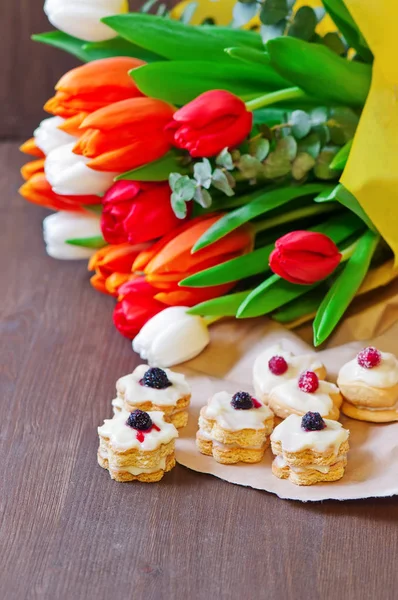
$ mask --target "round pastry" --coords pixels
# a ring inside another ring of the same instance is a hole
[[[171,470],[175,465],[175,438],[179,437],[176,428],[170,423],[165,422],[163,413],[158,411],[146,412],[137,409],[129,414],[122,410],[111,419],[105,420],[103,425],[98,428],[100,443],[98,451],[98,462],[100,466],[108,470],[112,479],[123,482],[129,481],[154,482],[159,481],[167,471]]]
[[[256,358],[253,368],[253,383],[256,395],[262,402],[267,403],[269,395],[274,387],[284,382],[298,377],[301,372],[308,370],[315,372],[320,379],[325,379],[326,375],[326,370],[323,364],[317,359],[315,355],[304,355],[296,356],[290,352],[283,350],[280,345],[276,345],[267,349]]]
[[[184,427],[188,421],[188,411],[191,395],[191,390],[183,375],[169,370],[140,365],[130,374],[119,379],[116,385],[117,397],[112,403],[115,414],[123,409],[129,412],[137,408],[146,411],[162,411],[165,416],[165,421],[172,423],[178,428]]]
[[[306,371],[301,374],[299,378],[289,380],[278,386],[274,387],[269,396],[268,405],[277,417],[284,419],[292,414],[302,416],[309,411],[320,413],[321,416],[328,419],[338,420],[342,401],[342,397],[337,386],[327,381],[320,380],[314,372],[310,371]]]
[[[272,465],[272,473],[280,479],[287,479],[298,485],[310,485],[321,482],[329,482],[338,480],[343,476],[347,461],[349,431],[343,428],[339,422],[322,418],[318,412],[308,412],[302,417],[292,414],[275,428],[271,436],[272,451],[276,456]]]
[[[249,393],[241,391],[233,395],[224,391],[215,394],[201,410],[199,420],[199,430],[196,437],[196,443],[200,452],[207,455],[213,456],[216,461],[225,464],[232,464],[240,462],[251,463],[259,462],[263,457],[265,450],[269,445],[269,435],[273,428],[273,414],[269,408],[252,397]]]
[[[381,352],[372,346],[362,350],[357,357],[344,365],[341,369],[338,376],[338,384],[344,399],[342,407],[342,412],[349,417],[360,420],[378,423],[398,421],[398,360],[393,354]]]

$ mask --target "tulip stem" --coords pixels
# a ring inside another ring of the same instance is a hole
[[[340,264],[349,260],[352,256],[359,243],[359,239],[358,239],[343,250],[341,252],[341,259]]]
[[[341,208],[333,203],[326,203],[321,205],[317,204],[317,205],[312,204],[306,207],[297,209],[274,217],[254,224],[255,234],[268,230],[276,226],[311,216],[333,212]]]
[[[292,87],[263,95],[250,101],[246,102],[246,108],[251,111],[281,102],[291,100],[303,99],[307,97],[304,91],[297,87]]]

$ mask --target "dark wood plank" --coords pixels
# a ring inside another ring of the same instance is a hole
[[[160,484],[116,484],[96,463],[97,438],[96,427],[109,413],[116,378],[132,369],[136,362],[129,343],[118,335],[111,324],[112,300],[91,290],[84,263],[57,262],[45,256],[40,228],[45,212],[26,203],[15,194],[19,179],[17,169],[22,161],[15,144],[0,144],[2,294],[1,309],[1,419],[0,454],[4,463],[0,483],[0,596],[6,600],[42,599],[103,600],[237,599],[323,599],[369,600],[379,596],[385,600],[397,598],[398,507],[396,498],[361,502],[306,504],[283,501],[271,495],[233,485],[177,467]]]

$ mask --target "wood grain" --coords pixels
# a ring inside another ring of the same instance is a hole
[[[196,474],[178,466],[159,484],[116,484],[96,463],[97,436],[95,427],[109,414],[116,378],[133,369],[137,362],[128,343],[113,328],[111,321],[112,300],[90,289],[85,262],[56,262],[45,255],[40,228],[45,211],[26,203],[15,194],[19,181],[17,170],[23,159],[13,143],[0,144],[2,293],[1,310],[1,420],[0,455],[3,461],[3,474],[0,480],[0,590],[4,600],[44,599],[91,600],[175,600],[246,599],[309,600],[342,598],[346,600],[394,600],[397,596],[398,508],[396,498],[374,501],[308,504],[284,501],[265,493],[229,484],[208,476]]]

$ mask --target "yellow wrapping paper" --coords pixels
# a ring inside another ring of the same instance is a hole
[[[371,89],[358,128],[348,162],[341,181],[357,199],[374,224],[393,250],[398,263],[398,69],[396,57],[398,22],[398,8],[396,0],[380,0],[376,3],[372,0],[345,0],[346,5],[368,43],[375,57]]]

